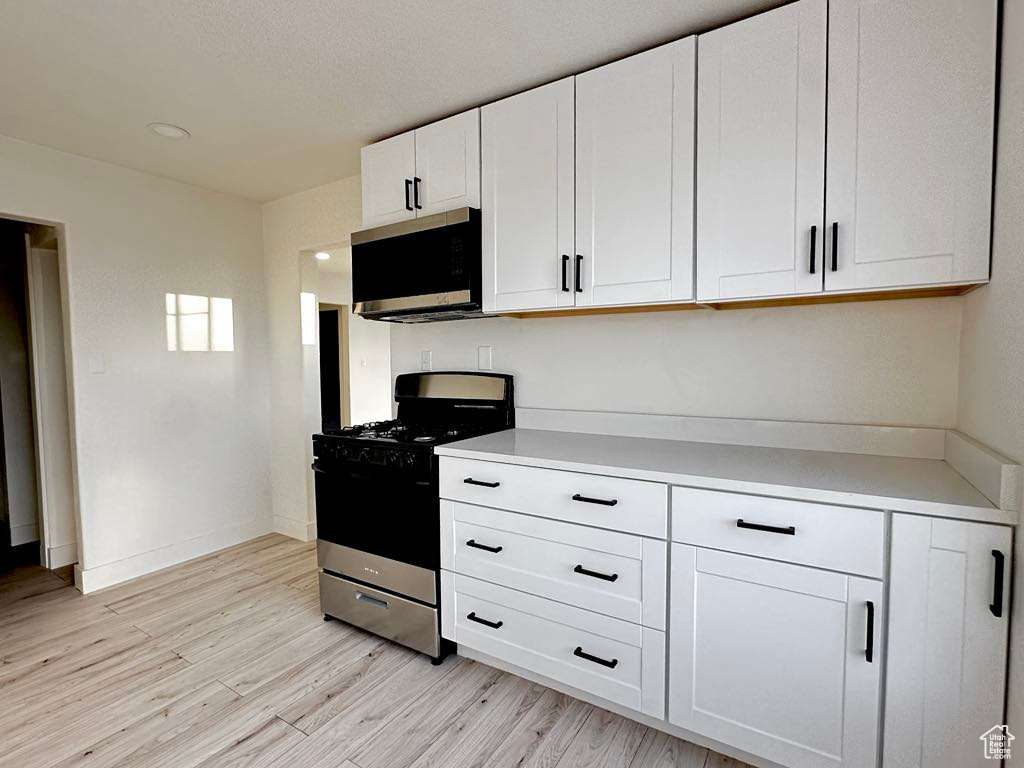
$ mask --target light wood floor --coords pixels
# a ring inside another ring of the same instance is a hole
[[[340,623],[322,621],[317,599],[313,545],[272,535],[85,597],[59,576],[35,567],[0,576],[0,768],[88,766],[146,767],[417,768],[600,768],[741,768],[739,763],[487,666],[452,656],[437,669],[424,657]]]

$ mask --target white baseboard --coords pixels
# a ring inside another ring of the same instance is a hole
[[[317,533],[315,522],[304,521],[279,515],[273,515],[273,531],[292,538],[302,541],[312,541],[316,539]]]
[[[79,563],[75,568],[75,583],[79,590],[86,594],[226,548],[271,532],[265,520],[247,522],[205,533],[190,539],[99,566],[82,569]]]
[[[11,527],[11,546],[18,546],[29,543],[39,541],[39,535],[38,526],[36,523],[20,524]]]
[[[52,570],[74,564],[78,562],[78,547],[76,541],[72,543],[55,547],[48,548],[46,555],[47,560],[46,567]]]
[[[517,428],[587,433],[618,436],[823,451],[913,458],[940,459],[944,457],[945,428],[881,426],[648,414],[525,408],[516,408],[516,424]]]

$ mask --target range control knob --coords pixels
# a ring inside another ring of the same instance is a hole
[[[366,463],[370,463],[372,456],[372,452],[369,448],[360,450],[358,457],[359,461]]]

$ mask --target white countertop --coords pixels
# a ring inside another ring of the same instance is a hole
[[[440,446],[434,450],[439,455],[584,472],[718,490],[774,496],[820,502],[1004,524],[1016,524],[1017,513],[1000,510],[943,459],[922,459],[615,436],[558,431],[514,429]]]

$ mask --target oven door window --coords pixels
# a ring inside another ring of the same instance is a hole
[[[436,481],[404,475],[391,468],[359,464],[352,464],[315,473],[316,509],[318,538],[351,548],[399,561],[435,570],[439,567],[440,536],[438,491]]]

